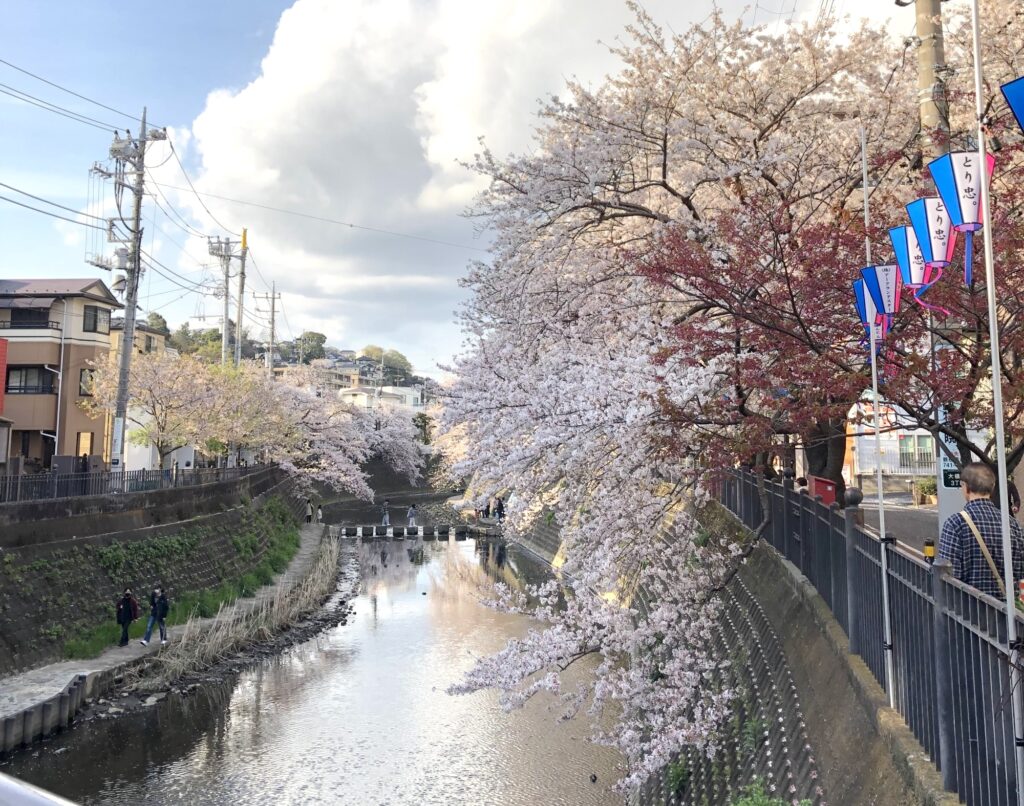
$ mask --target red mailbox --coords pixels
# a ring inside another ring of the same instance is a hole
[[[836,502],[837,490],[837,486],[835,482],[821,477],[811,475],[807,477],[808,479],[808,491],[811,496],[821,496],[823,505],[828,506]]]

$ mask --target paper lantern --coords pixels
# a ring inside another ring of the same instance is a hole
[[[926,263],[914,229],[908,226],[890,228],[889,234],[901,275],[903,285],[914,290],[929,285],[931,269]]]
[[[853,286],[856,306],[861,323],[865,330],[865,339],[870,339],[870,328],[873,324],[876,328],[876,338],[879,345],[888,331],[889,320],[887,316],[878,313],[871,295],[867,289],[865,281],[861,279],[854,282]]]
[[[1019,126],[1024,130],[1024,77],[1020,77],[1006,84],[1002,85],[1001,89],[1006,100],[1017,121]]]
[[[861,274],[867,291],[878,314],[891,317],[899,311],[901,297],[902,277],[898,265],[887,265],[869,266],[862,269]]]
[[[941,269],[950,265],[955,247],[957,231],[953,227],[949,215],[941,198],[937,197],[926,197],[910,203],[906,207],[917,242],[926,266],[932,269]],[[939,273],[932,271],[930,278],[931,283],[937,281]]]
[[[949,215],[954,230],[965,233],[964,282],[969,285],[972,281],[973,233],[982,229],[981,181],[980,161],[976,152],[954,152],[933,160],[928,167],[936,187]],[[994,169],[994,157],[988,154],[986,168],[990,179]]]

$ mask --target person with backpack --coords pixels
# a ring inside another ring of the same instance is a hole
[[[158,625],[161,639],[161,645],[166,645],[168,641],[165,620],[169,612],[169,602],[164,590],[158,586],[151,592],[150,597],[151,610],[144,637],[140,641],[141,645],[147,646],[152,635],[154,625]]]
[[[116,611],[117,622],[122,628],[119,646],[123,647],[128,645],[129,641],[128,631],[131,624],[134,620],[138,618],[139,608],[138,600],[134,596],[131,588],[126,588],[122,596],[118,601]]]

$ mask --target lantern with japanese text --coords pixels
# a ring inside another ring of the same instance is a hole
[[[973,233],[982,228],[981,186],[981,175],[979,157],[976,152],[954,152],[938,158],[929,163],[928,167],[935,185],[947,211],[954,230],[965,233],[964,282],[970,286],[972,278]],[[994,169],[994,158],[989,154],[986,158],[989,179]]]

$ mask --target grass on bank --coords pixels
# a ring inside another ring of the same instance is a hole
[[[222,582],[219,586],[198,591],[186,591],[173,597],[166,622],[169,627],[186,623],[192,615],[204,618],[215,616],[221,607],[234,602],[237,598],[252,596],[261,587],[271,582],[276,574],[285,571],[300,545],[299,529],[292,518],[285,520],[276,512],[272,512],[275,524],[269,536],[266,551],[260,563],[248,573]],[[121,628],[115,621],[112,602],[110,619],[89,629],[84,629],[69,637],[64,644],[64,656],[69,659],[90,659],[120,642]],[[138,592],[140,617],[129,628],[129,638],[136,641],[143,636],[149,614],[148,592]],[[236,549],[242,557],[252,556],[259,537],[247,535],[233,540]]]

